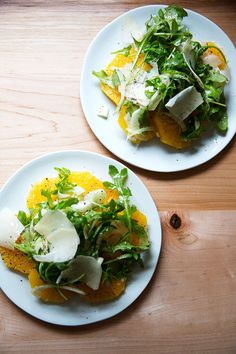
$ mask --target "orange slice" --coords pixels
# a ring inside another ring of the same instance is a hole
[[[120,98],[121,97],[120,93],[117,88],[113,88],[106,84],[102,83],[101,84],[101,89],[106,96],[117,105],[119,104]]]
[[[114,58],[108,65],[105,70],[108,75],[112,75],[114,69],[123,67],[127,64],[128,64],[132,63],[135,58],[136,54],[136,52],[133,47],[132,47],[128,56],[126,56],[123,54],[117,54]],[[151,66],[148,64],[144,62],[144,54],[140,54],[137,61],[136,65],[137,67],[141,67],[144,69],[143,70],[147,71],[151,69]]]
[[[12,250],[2,247],[0,247],[0,253],[3,261],[8,268],[21,273],[28,275],[35,267],[36,263],[25,254],[22,252],[16,249]]]
[[[141,211],[137,210],[132,214],[132,219],[136,220],[138,224],[146,229],[147,227],[147,219],[146,217]]]
[[[83,291],[87,294],[82,297],[82,298],[91,303],[98,303],[113,300],[118,297],[122,294],[125,288],[126,283],[126,279],[122,279],[118,280],[113,280],[109,283],[105,282],[100,284],[100,286],[98,290],[93,290],[86,285],[82,284],[78,287]]]
[[[38,272],[35,268],[36,264],[33,260],[29,259],[27,255],[17,250],[10,250],[0,247],[0,252],[4,262],[8,268],[18,271],[27,275],[32,289],[42,286],[47,285],[40,277]],[[81,297],[92,303],[97,303],[112,300],[121,295],[125,288],[126,282],[125,278],[120,280],[113,280],[108,283],[102,283],[97,291],[94,291],[84,284],[80,284],[79,289],[85,291],[86,295]],[[118,199],[118,192],[104,188],[103,182],[94,176],[90,172],[84,171],[82,172],[72,172],[69,177],[69,181],[75,183],[85,189],[86,193],[98,189],[103,188],[107,192],[106,202],[108,202],[112,199]],[[39,182],[34,184],[27,199],[27,204],[29,208],[36,208],[38,204],[44,201],[46,199],[41,194],[41,189],[55,189],[55,184],[58,180],[58,178],[47,178]],[[39,289],[35,294],[41,301],[55,303],[64,303],[66,300],[56,288]],[[135,211],[132,216],[138,223],[144,227],[147,226],[146,216],[139,211]],[[74,295],[72,292],[65,290],[61,290],[62,293],[67,299]],[[137,235],[132,235],[132,242],[138,245],[140,241]]]
[[[108,65],[105,70],[105,71],[108,75],[112,75],[114,69],[123,67],[127,64],[130,64],[135,58],[136,53],[134,49],[132,47],[128,56],[126,56],[122,54],[117,54],[114,58]],[[106,84],[101,83],[101,88],[104,94],[112,101],[117,105],[119,104],[120,98],[120,92],[119,92],[117,87],[113,88]],[[136,64],[137,67],[141,67],[144,69],[143,70],[147,71],[151,69],[150,65],[144,62],[144,55],[140,54]]]
[[[41,203],[46,201],[46,197],[45,197],[41,194],[41,190],[51,190],[55,189],[55,184],[58,180],[58,178],[44,178],[42,181],[34,184],[29,193],[27,200],[27,207],[30,208],[37,208],[37,204]]]
[[[69,296],[70,298],[73,294],[72,292],[64,290],[61,291],[62,293],[66,298],[61,295],[60,294],[58,290],[54,288],[49,288],[38,291],[34,294],[41,300],[45,302],[56,303],[64,303]],[[28,278],[31,288],[33,289],[39,286],[46,285],[48,285],[40,278],[39,274],[36,269],[33,269],[29,274]]]
[[[153,117],[152,118],[152,123],[156,132],[157,136],[159,136],[161,142],[168,145],[178,149],[182,149],[188,146],[190,144],[189,143],[182,141],[180,136],[181,134],[181,129],[179,125],[171,118],[168,116],[163,114],[161,115],[154,113]]]
[[[211,54],[215,55],[219,60],[221,62],[218,66],[220,70],[224,70],[227,64],[226,59],[223,53],[220,48],[219,48],[214,44],[216,43],[210,42],[205,43],[210,47],[206,51],[203,55],[203,57],[208,55]]]
[[[85,189],[86,194],[87,193],[93,190],[100,189],[104,189],[107,195],[105,202],[109,202],[112,199],[117,199],[118,195],[117,191],[109,190],[103,186],[103,182],[98,179],[89,172],[85,171],[83,172],[72,172],[68,179],[71,182],[75,183]],[[38,204],[43,202],[47,199],[41,194],[41,189],[48,189],[53,190],[56,188],[55,184],[58,180],[58,178],[48,178],[44,179],[40,182],[35,183],[32,187],[29,193],[27,200],[27,204],[28,208],[37,208]]]
[[[143,141],[148,141],[152,139],[155,135],[156,134],[152,131],[148,131],[141,134],[133,136],[130,140],[135,144],[138,144],[142,142]],[[123,105],[120,111],[119,117],[118,118],[118,122],[121,128],[124,132],[127,136],[128,134],[127,130],[128,126],[127,123],[125,119],[126,113],[126,107],[127,106]]]

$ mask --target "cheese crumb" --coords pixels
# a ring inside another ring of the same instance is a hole
[[[107,119],[109,114],[109,108],[107,106],[101,105],[98,109],[97,115],[100,117]]]

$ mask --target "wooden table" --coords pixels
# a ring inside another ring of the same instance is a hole
[[[129,309],[112,319],[82,328],[64,328],[43,323],[27,315],[15,306],[0,291],[0,353],[16,352],[21,353],[48,353],[53,351],[66,353],[236,353],[236,209],[236,142],[235,138],[221,154],[208,163],[189,171],[169,174],[148,172],[137,168],[131,167],[148,187],[160,211],[163,229],[163,245],[159,264],[151,284],[143,294]],[[95,151],[108,156],[113,156],[97,140],[86,123],[79,101],[79,84],[82,62],[90,41],[103,26],[122,13],[135,7],[156,2],[137,1],[93,0],[81,1],[1,0],[0,8],[0,186],[23,164],[44,153],[65,149],[77,149]],[[234,1],[201,0],[197,1],[178,1],[179,5],[198,11],[215,22],[236,42],[236,5]],[[174,211],[182,218],[182,226],[177,230],[171,228],[169,221]]]

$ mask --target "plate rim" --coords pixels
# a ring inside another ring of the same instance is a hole
[[[95,320],[94,319],[80,323],[79,322],[67,323],[60,321],[45,319],[43,314],[38,314],[28,310],[12,299],[7,292],[5,288],[3,289],[1,285],[2,281],[0,276],[0,289],[10,302],[17,306],[20,310],[34,318],[50,324],[68,327],[89,325],[109,319],[118,315],[130,307],[142,294],[146,289],[152,280],[158,264],[163,240],[161,219],[158,208],[151,194],[146,186],[139,176],[136,174],[128,167],[122,163],[110,157],[94,152],[86,150],[60,150],[58,151],[50,152],[39,156],[25,163],[10,176],[3,185],[0,191],[0,199],[5,188],[21,175],[21,173],[29,168],[36,163],[48,158],[52,158],[56,156],[71,154],[78,155],[79,159],[81,154],[85,156],[89,154],[91,158],[99,157],[101,161],[105,161],[109,164],[116,163],[119,168],[124,167],[128,169],[128,174],[135,178],[136,182],[144,188],[152,204],[150,208],[155,210],[156,218],[155,222],[158,226],[158,238],[157,240],[159,248],[155,251],[154,258],[154,265],[151,269],[150,275],[142,289],[135,298],[117,310],[112,312],[108,316],[104,316]],[[25,277],[21,274],[18,274],[7,268],[3,268],[3,272],[5,270],[13,273],[20,277]],[[1,271],[1,267],[5,267],[0,256],[0,273]],[[121,296],[120,298],[114,299],[114,301],[118,301],[123,298]],[[45,306],[49,305],[41,303]],[[99,304],[94,306],[99,306]],[[106,304],[106,302],[102,304]]]
[[[134,8],[124,12],[115,18],[100,29],[90,43],[86,51],[82,65],[80,83],[79,87],[80,93],[80,100],[83,113],[84,117],[92,132],[102,145],[114,155],[120,159],[124,162],[147,171],[165,173],[171,173],[189,170],[204,164],[213,159],[227,147],[230,143],[234,137],[236,133],[236,125],[234,131],[227,131],[227,136],[217,149],[212,153],[210,151],[206,158],[201,159],[196,163],[191,163],[186,166],[182,167],[176,165],[175,168],[164,168],[146,167],[142,165],[142,163],[134,161],[131,156],[125,157],[117,151],[105,141],[95,133],[91,119],[86,117],[88,116],[86,107],[85,98],[86,94],[83,89],[86,73],[86,64],[94,45],[101,35],[112,25],[118,22],[127,16],[138,11],[142,11],[145,9],[160,9],[169,6],[165,4],[154,4],[152,5],[146,5]],[[221,27],[207,17],[197,12],[190,9],[183,7],[189,13],[202,18],[202,20],[207,21],[212,27],[212,25],[227,39],[228,43],[235,54],[235,60],[236,58],[236,49],[233,43],[229,37],[224,31]],[[125,142],[125,136],[124,138],[124,144]],[[176,152],[180,152],[177,149]]]

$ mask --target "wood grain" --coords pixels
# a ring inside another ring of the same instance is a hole
[[[54,350],[61,353],[94,353],[98,354],[139,353],[236,353],[236,302],[235,298],[236,284],[236,143],[234,138],[227,148],[210,162],[189,171],[168,174],[164,173],[152,173],[130,166],[145,183],[162,213],[163,245],[157,271],[149,287],[139,299],[126,311],[113,319],[82,328],[66,328],[49,325],[32,318],[17,308],[0,291],[0,353],[48,353]],[[109,22],[129,9],[148,4],[156,4],[156,1],[103,0],[66,1],[58,0],[0,0],[0,188],[11,175],[26,162],[44,153],[60,150],[78,149],[94,151],[113,157],[97,140],[86,123],[80,103],[79,84],[82,63],[89,44],[98,31]],[[236,1],[203,0],[177,1],[180,5],[198,12],[216,22],[228,35],[236,44]],[[182,227],[175,231],[168,223],[173,211],[182,217]],[[167,4],[173,1],[158,1]]]

